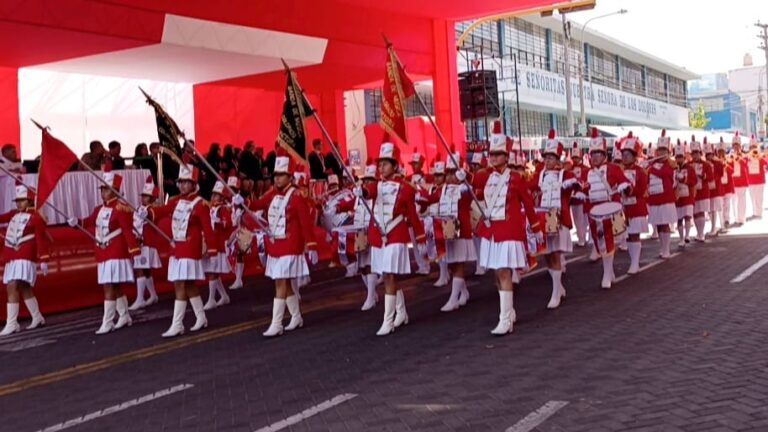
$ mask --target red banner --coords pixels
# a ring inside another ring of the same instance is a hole
[[[41,208],[56,186],[58,182],[62,177],[78,160],[77,156],[62,142],[51,135],[43,128],[42,133],[41,158],[39,170],[36,208]]]
[[[391,134],[395,135],[407,144],[407,137],[405,121],[405,101],[415,94],[415,88],[413,83],[407,75],[395,54],[394,49],[390,46],[388,49],[388,56],[386,64],[386,72],[382,91],[381,114],[381,118],[380,123],[385,130]]]

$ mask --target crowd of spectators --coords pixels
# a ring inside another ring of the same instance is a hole
[[[165,193],[172,196],[178,193],[175,183],[179,170],[179,165],[167,154],[161,151],[159,143],[140,143],[135,146],[133,155],[126,158],[122,154],[121,142],[111,141],[105,147],[101,141],[95,140],[89,143],[89,151],[82,155],[80,162],[95,171],[103,170],[108,164],[113,170],[132,169],[145,169],[150,172],[156,184],[162,180]],[[242,148],[229,144],[212,143],[205,155],[206,162],[216,170],[223,179],[233,176],[239,177],[243,193],[259,196],[269,190],[276,156],[274,150],[265,154],[263,147],[256,146],[253,141],[247,141]],[[312,148],[308,157],[311,180],[325,180],[330,172],[342,177],[342,168],[331,152],[323,153],[321,140],[317,139],[312,142]],[[208,198],[217,178],[212,175],[192,147],[195,143],[191,140],[184,146],[181,160],[198,168],[200,192],[203,197]],[[39,161],[39,157],[32,161],[21,162],[18,157],[16,147],[12,144],[7,144],[2,147],[2,158],[0,163],[14,172],[36,172]],[[85,170],[80,163],[72,165],[71,171]],[[158,161],[162,164],[162,179],[159,178]]]

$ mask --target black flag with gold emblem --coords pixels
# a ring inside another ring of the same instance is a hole
[[[302,91],[296,80],[293,72],[287,69],[287,81],[285,93],[285,98],[277,140],[280,145],[297,160],[306,163],[307,155],[307,138],[305,126],[305,116],[313,114],[312,108],[306,100]]]
[[[155,113],[158,136],[158,140],[160,144],[163,153],[168,155],[181,165],[187,165],[181,160],[182,149],[181,143],[186,141],[184,134],[180,129],[173,118],[170,117],[160,104],[153,99],[150,95],[146,93],[143,89],[139,88],[144,95],[148,104],[153,108]]]

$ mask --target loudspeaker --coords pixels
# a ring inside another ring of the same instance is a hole
[[[496,70],[481,70],[464,72],[459,74],[460,107],[462,121],[487,117],[500,117]]]

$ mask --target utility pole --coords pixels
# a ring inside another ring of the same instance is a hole
[[[565,91],[566,101],[566,107],[567,129],[568,137],[574,137],[574,116],[572,102],[571,75],[570,68],[570,23],[567,19],[566,14],[562,13],[563,28],[564,58]]]
[[[764,51],[766,60],[765,69],[766,67],[766,89],[768,92],[768,24],[763,24],[759,21],[754,25],[761,29],[762,33],[756,36],[761,40],[762,44],[757,47]],[[763,132],[762,135],[765,136],[766,125],[765,118],[763,117],[759,119],[758,126],[758,131]],[[762,91],[758,94],[760,95],[761,106],[762,108]]]

